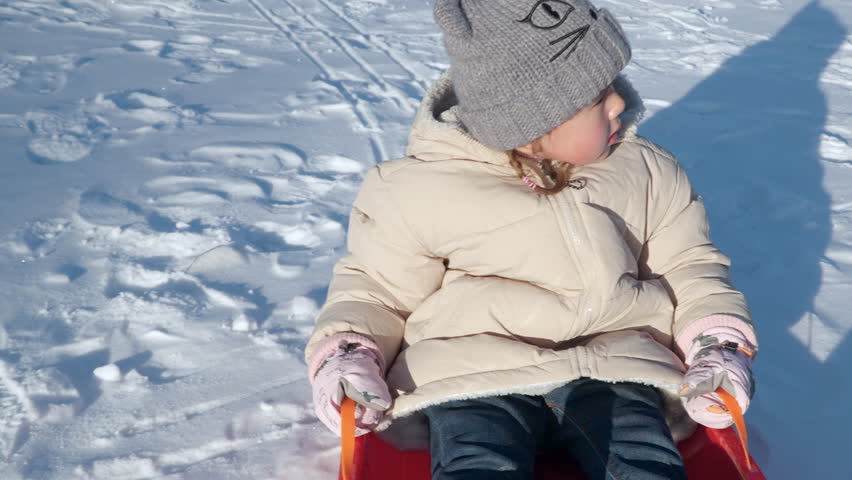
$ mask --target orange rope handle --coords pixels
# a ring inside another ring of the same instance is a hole
[[[341,413],[341,457],[340,468],[343,480],[353,480],[352,474],[354,462],[355,438],[355,411],[356,403],[348,397],[344,397],[341,404],[340,415]]]
[[[748,470],[752,472],[753,470],[748,449],[748,435],[745,422],[742,411],[739,404],[735,398],[723,388],[720,387],[714,392],[719,395],[728,411],[731,415],[734,421],[740,442],[742,446]]]

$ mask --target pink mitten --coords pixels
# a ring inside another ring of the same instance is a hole
[[[319,419],[333,432],[340,436],[340,406],[344,395],[356,401],[356,435],[363,435],[376,427],[381,419],[384,411],[391,407],[392,399],[382,375],[383,361],[380,353],[374,344],[366,338],[351,334],[339,334],[328,338],[318,345],[317,349],[313,355],[317,359],[311,362],[310,374],[315,411]]]
[[[713,327],[696,337],[685,353],[685,362],[688,367],[680,392],[681,399],[688,414],[696,422],[711,428],[721,429],[733,425],[733,419],[718,394],[714,393],[720,386],[736,399],[744,413],[748,408],[754,387],[750,366],[755,349],[740,331],[731,327]]]

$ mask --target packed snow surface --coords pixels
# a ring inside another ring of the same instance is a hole
[[[323,302],[333,263],[343,254],[349,208],[365,171],[377,162],[401,155],[420,97],[448,63],[427,0],[65,0],[9,0],[0,6],[0,479],[333,479],[337,468],[337,441],[314,417],[302,354],[316,312]],[[762,342],[757,363],[758,392],[748,416],[752,452],[771,480],[852,479],[847,442],[852,425],[852,145],[852,6],[848,0],[597,0],[620,18],[635,48],[627,73],[649,108],[640,131],[678,154],[709,208],[715,241],[732,257],[734,280],[749,298]]]

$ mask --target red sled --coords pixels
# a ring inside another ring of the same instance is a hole
[[[750,456],[751,472],[747,465],[746,458],[734,427],[721,430],[700,427],[691,437],[677,445],[685,461],[688,478],[692,480],[766,480],[754,460]],[[430,459],[428,451],[397,451],[372,433],[358,437],[355,441],[354,460],[351,480],[430,480]],[[539,455],[533,480],[587,480],[578,465],[565,455],[550,453]]]

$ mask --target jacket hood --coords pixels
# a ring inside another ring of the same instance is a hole
[[[510,159],[509,152],[495,150],[477,141],[468,131],[460,120],[458,100],[453,87],[449,71],[442,74],[426,94],[416,115],[410,135],[406,155],[427,161],[454,159],[474,159],[480,162],[508,166]],[[619,75],[614,82],[614,87],[625,102],[625,110],[620,116],[622,123],[621,140],[635,136],[638,125],[645,111],[641,98],[626,77]]]

